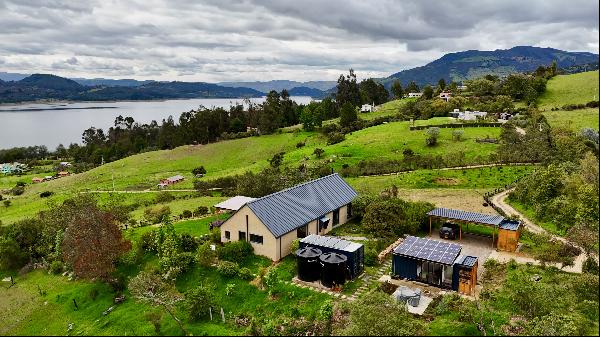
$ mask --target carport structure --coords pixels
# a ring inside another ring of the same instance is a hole
[[[429,216],[430,236],[432,232],[432,223],[433,219],[438,219],[453,222],[458,224],[460,228],[459,233],[459,239],[462,240],[462,224],[468,225],[469,223],[482,225],[492,227],[492,248],[498,236],[498,248],[503,250],[512,251],[516,250],[517,243],[520,236],[520,222],[513,221],[505,219],[503,216],[478,213],[464,211],[444,208],[436,208],[426,214]]]

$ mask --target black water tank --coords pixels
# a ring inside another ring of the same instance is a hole
[[[319,258],[322,254],[321,250],[313,247],[306,247],[297,250],[296,252],[298,273],[298,278],[303,281],[311,282],[315,281],[319,279],[321,274],[321,263],[319,262]]]
[[[326,253],[321,255],[319,259],[321,263],[322,268],[321,275],[321,283],[325,286],[330,288],[334,285],[343,285],[346,280],[348,271],[347,270],[347,257],[343,255],[335,253]]]

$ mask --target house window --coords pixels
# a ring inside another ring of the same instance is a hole
[[[232,239],[231,238],[230,231],[225,231],[225,238],[228,240]]]
[[[347,206],[347,219],[351,218],[352,216],[352,205],[350,202]]]
[[[239,240],[242,241],[246,241],[246,232],[240,231],[239,232]]]
[[[308,225],[305,225],[297,229],[297,237],[299,238],[303,238],[307,236],[308,234]]]
[[[333,211],[333,221],[332,225],[334,226],[339,224],[339,209],[337,209]]]
[[[252,234],[250,234],[250,242],[259,244],[263,244],[263,236]]]

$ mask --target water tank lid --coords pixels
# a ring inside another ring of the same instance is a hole
[[[322,262],[335,264],[336,263],[342,263],[347,261],[347,257],[343,255],[335,253],[331,252],[333,253],[328,253],[320,255],[320,259]]]
[[[297,257],[314,258],[320,256],[322,253],[320,249],[312,247],[307,247],[299,249],[295,253]]]

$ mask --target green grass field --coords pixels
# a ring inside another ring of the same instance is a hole
[[[561,110],[551,111],[552,108],[560,108],[565,105],[570,104],[584,104],[599,99],[598,87],[599,75],[598,71],[589,72],[567,75],[560,75],[548,81],[546,91],[539,100],[538,105],[543,112],[551,126],[562,127],[567,127],[579,132],[584,126],[598,130],[599,120],[599,108],[590,108],[568,111]]]
[[[584,104],[591,101],[599,99],[598,91],[599,75],[598,71],[587,72],[568,75],[559,75],[547,82],[546,92],[540,98],[538,103],[539,107],[545,110],[549,110],[556,107],[559,108],[567,104]]]

